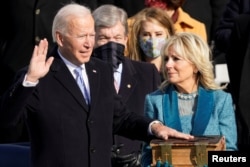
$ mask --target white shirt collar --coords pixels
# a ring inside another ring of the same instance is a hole
[[[60,49],[57,50],[59,55],[68,68],[74,77],[75,75],[74,71],[78,66],[75,65],[62,56],[62,55],[59,50]],[[81,66],[84,71],[85,69],[85,64],[82,64]]]

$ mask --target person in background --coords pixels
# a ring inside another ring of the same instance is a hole
[[[241,14],[242,14],[246,13],[250,11],[250,1],[248,0],[229,0],[229,1],[226,6],[218,25],[216,28],[215,32],[214,41],[215,46],[214,47],[213,60],[217,63],[226,63],[226,54],[229,47],[230,42],[230,38],[231,34],[234,24],[234,19],[235,19]]]
[[[229,0],[225,10],[217,28],[216,29],[215,35],[214,60],[216,62],[223,62],[227,63],[229,79],[230,81],[228,89],[229,92],[232,93],[233,99],[236,109],[237,122],[238,132],[238,140],[239,150],[247,150],[250,146],[250,134],[249,115],[248,104],[247,100],[249,95],[248,92],[248,81],[249,81],[248,77],[249,73],[248,68],[248,40],[249,22],[246,16],[243,15],[249,15],[250,9],[250,0]]]
[[[250,94],[250,90],[249,86],[250,82],[249,73],[250,69],[250,34],[249,30],[250,26],[250,13],[244,13],[246,14],[241,14],[235,18],[230,37],[229,38],[230,43],[229,44],[228,50],[226,54],[226,58],[228,66],[229,75],[231,87],[231,91],[235,105],[236,109],[236,118],[238,130],[238,146],[240,151],[244,151],[249,152],[250,146],[250,107],[249,102]]]
[[[222,16],[224,9],[225,11],[226,4],[227,4],[229,0],[185,0],[182,6],[182,9],[186,12],[192,17],[205,24],[207,36],[207,40],[210,47],[213,47],[214,43],[214,36],[215,30]]]
[[[91,56],[95,41],[95,36],[94,21],[90,8],[74,3],[63,6],[54,17],[52,29],[53,41],[58,44],[47,57],[48,47],[48,41],[44,39],[40,41],[39,45],[35,47],[28,67],[18,72],[13,83],[5,93],[1,96],[0,111],[0,126],[14,126],[21,117],[25,116],[31,143],[31,159],[33,167],[46,167],[50,166],[71,167],[97,167],[102,166],[111,167],[110,152],[113,141],[113,133],[134,139],[148,141],[153,137],[156,137],[165,140],[172,136],[187,139],[193,139],[192,135],[182,133],[163,125],[161,122],[144,117],[129,111],[115,91],[113,76],[113,70],[110,65]]]
[[[165,44],[168,38],[175,33],[174,26],[170,18],[165,11],[159,8],[145,8],[137,14],[134,18],[134,22],[130,30],[129,35],[127,51],[127,55],[131,60],[147,62],[151,63],[155,65],[159,73],[161,72],[161,64],[160,51],[161,47]]]
[[[201,36],[204,41],[207,41],[207,37],[206,28],[204,23],[197,20],[192,17],[182,9],[183,3],[186,1],[184,0],[145,0],[145,3],[146,7],[156,7],[164,9],[171,18],[174,24],[174,26],[176,30],[176,32],[192,32],[197,34],[197,35]]]
[[[189,32],[185,32],[181,33],[177,33],[169,38],[167,43],[162,48],[162,53],[165,80],[158,90],[147,95],[145,101],[145,116],[152,119],[157,119],[163,122],[167,126],[182,132],[196,136],[209,135],[222,135],[225,137],[227,150],[237,150],[237,134],[234,109],[232,101],[231,94],[224,91],[214,82],[213,66],[209,58],[211,53],[209,45],[197,35]],[[152,161],[150,144],[145,142],[143,146],[142,159],[142,165],[148,167]]]
[[[112,65],[114,74],[115,86],[117,90],[118,95],[120,95],[123,101],[131,111],[139,114],[144,116],[144,105],[145,95],[157,89],[160,84],[160,77],[156,68],[153,64],[142,62],[135,61],[131,60],[124,56],[124,52],[126,45],[128,37],[128,33],[127,14],[124,10],[113,5],[102,5],[93,11],[92,13],[95,23],[96,38],[95,43],[95,47],[93,56],[102,60]],[[114,144],[113,151],[114,155],[112,161],[114,167],[123,166],[132,166],[130,167],[140,166],[141,141],[132,140],[121,136],[115,135],[114,138]]]

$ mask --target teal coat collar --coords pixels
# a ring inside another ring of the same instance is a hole
[[[204,132],[210,119],[212,111],[213,111],[214,107],[214,100],[213,91],[207,90],[206,91],[203,87],[199,86],[198,91],[198,95],[197,108],[194,114],[192,124],[192,129],[191,134],[194,135],[202,135]],[[173,85],[171,85],[167,87],[167,88],[163,98],[163,112],[164,124],[179,131],[182,131],[179,114],[178,105],[178,101],[177,94]]]

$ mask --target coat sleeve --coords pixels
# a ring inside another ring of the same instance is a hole
[[[237,150],[237,131],[236,124],[235,113],[234,109],[231,95],[228,92],[225,96],[223,104],[218,116],[219,120],[219,126],[220,132],[226,139],[226,149],[229,150]]]
[[[142,167],[146,167],[150,166],[150,165],[152,161],[152,152],[151,148],[149,144],[149,142],[144,142],[142,146],[142,156],[141,161]],[[153,119],[154,117],[153,111],[154,112],[152,104],[150,100],[150,95],[146,95],[144,109],[145,107],[145,113],[144,113],[146,117],[151,118]]]
[[[140,115],[135,112],[131,112],[128,108],[122,101],[120,96],[118,95],[117,94],[115,98],[114,117],[114,133],[120,135],[127,137],[131,139],[135,139],[139,140],[146,141],[150,140],[150,136],[148,132],[149,125],[153,120],[149,118],[147,118],[142,115]]]

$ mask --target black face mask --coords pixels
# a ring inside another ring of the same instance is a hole
[[[121,44],[114,42],[109,42],[105,44],[94,49],[93,56],[94,57],[96,57],[102,60],[111,64],[113,64],[112,65],[115,71],[119,66],[119,64],[123,62],[124,58],[124,52],[125,46]]]

